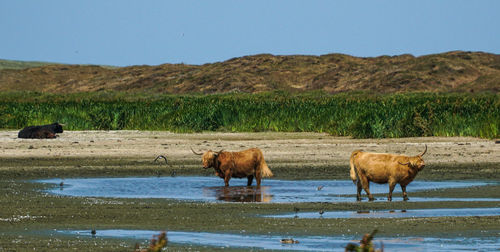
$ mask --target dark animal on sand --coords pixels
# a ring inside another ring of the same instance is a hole
[[[34,132],[32,138],[41,139],[52,139],[57,137],[57,135],[51,131],[43,128],[39,130]]]
[[[403,194],[403,198],[406,202],[408,199],[406,190],[406,186],[416,177],[417,173],[423,169],[425,165],[424,161],[421,157],[427,152],[427,145],[425,145],[425,149],[423,153],[415,156],[408,156],[392,154],[363,152],[360,150],[353,151],[350,158],[350,177],[357,186],[357,200],[361,201],[361,192],[363,188],[368,196],[370,201],[374,200],[369,188],[370,181],[381,184],[389,183],[389,188],[388,201],[392,201],[392,193],[396,184],[400,184]]]
[[[238,178],[242,178],[246,177],[248,180],[247,186],[251,186],[254,178],[255,177],[258,186],[260,186],[262,177],[271,177],[273,174],[267,165],[260,149],[254,148],[238,152],[228,152],[223,150],[216,152],[210,150],[203,153],[197,153],[191,148],[192,152],[197,155],[202,155],[203,169],[214,168],[216,175],[224,179],[225,187],[229,186],[229,180],[233,177]]]
[[[62,125],[58,123],[53,123],[53,124],[37,126],[30,126],[26,127],[19,132],[18,134],[18,138],[25,138],[40,139],[55,138],[57,137],[56,133],[62,133],[63,131],[63,125]]]

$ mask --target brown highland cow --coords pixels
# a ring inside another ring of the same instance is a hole
[[[353,151],[350,158],[350,177],[357,186],[357,200],[361,201],[361,190],[364,189],[368,196],[370,201],[375,200],[369,190],[369,185],[370,181],[381,184],[389,183],[389,188],[388,201],[392,201],[392,193],[396,184],[400,184],[403,194],[403,198],[406,202],[408,199],[406,187],[416,177],[417,173],[423,169],[425,165],[422,156],[427,152],[427,144],[423,153],[415,156],[408,156],[392,154],[363,152],[360,150]]]
[[[261,150],[257,148],[253,148],[238,152],[228,152],[223,150],[216,152],[210,150],[203,153],[197,153],[191,148],[192,152],[198,155],[202,155],[203,168],[206,169],[211,167],[214,168],[216,175],[224,179],[225,187],[229,186],[229,180],[233,177],[238,178],[242,178],[246,177],[248,179],[247,186],[251,186],[254,178],[255,177],[258,186],[260,186],[262,177],[269,177],[273,176],[265,161]]]

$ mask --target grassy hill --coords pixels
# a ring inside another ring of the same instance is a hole
[[[329,93],[335,93],[353,91],[362,91],[386,93],[401,92],[480,92],[485,91],[498,92],[500,88],[500,55],[487,53],[454,51],[445,53],[415,57],[411,55],[386,56],[363,58],[340,54],[331,54],[319,56],[277,56],[265,54],[235,58],[222,62],[201,65],[167,64],[155,66],[135,66],[114,68],[91,65],[69,65],[38,63],[21,63],[2,61],[2,64],[10,67],[0,67],[0,91],[32,91],[56,93],[66,93],[108,91],[119,91],[149,93],[179,94],[198,93],[206,94],[236,92],[253,93],[280,90],[295,92],[319,90]]]
[[[54,63],[43,62],[31,61],[24,61],[6,60],[0,59],[0,70],[9,69],[24,69],[28,68],[44,66],[49,65]]]

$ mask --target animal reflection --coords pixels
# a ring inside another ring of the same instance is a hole
[[[231,187],[205,187],[203,190],[205,196],[215,196],[216,199],[220,201],[233,202],[270,202],[273,197],[271,194],[267,193],[268,187],[242,186],[235,186]]]

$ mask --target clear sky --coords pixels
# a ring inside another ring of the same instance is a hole
[[[308,55],[319,55],[331,53],[341,53],[363,57],[409,53],[416,56],[458,50],[500,53],[500,0],[387,0],[383,1],[285,0],[178,0],[174,1],[158,0],[0,0],[0,59],[43,61],[78,64],[97,64],[121,66],[146,64],[153,65],[168,63],[202,64],[226,60],[235,57],[264,53],[279,55],[303,54]]]

